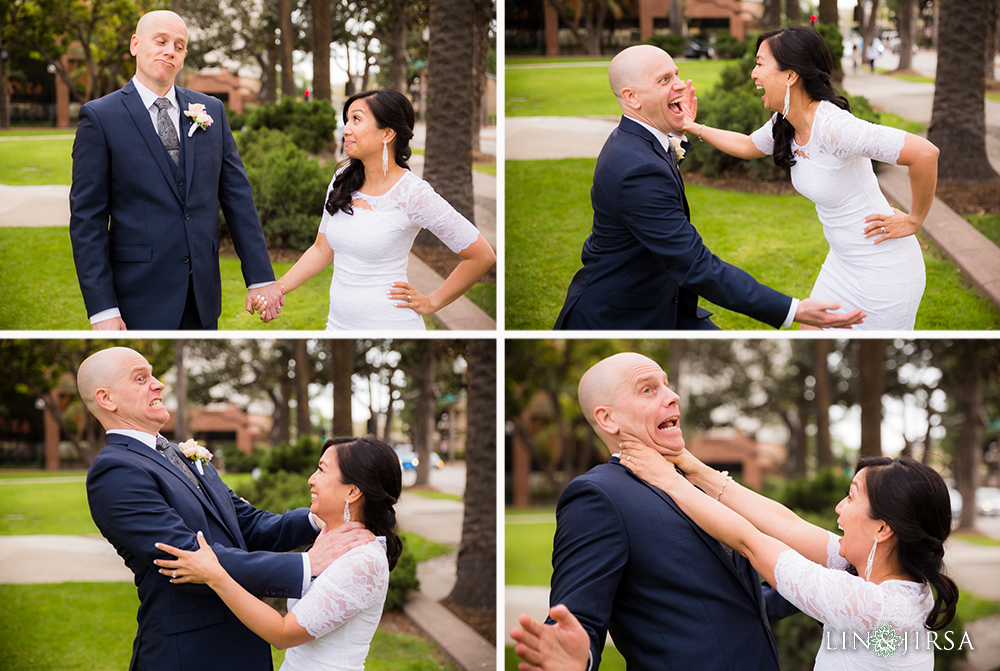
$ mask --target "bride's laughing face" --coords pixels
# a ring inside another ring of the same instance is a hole
[[[337,459],[337,451],[334,446],[325,450],[319,462],[317,469],[308,481],[311,489],[311,501],[310,510],[325,522],[330,528],[338,526],[343,522],[343,513],[345,502],[350,500],[351,504],[352,517],[357,517],[355,510],[355,503],[360,495],[359,490],[353,485],[343,483]]]
[[[762,98],[765,108],[775,112],[782,112],[784,107],[784,99],[788,77],[788,72],[780,69],[772,54],[767,41],[763,41],[760,46],[756,56],[756,65],[751,74],[757,88],[763,92]]]
[[[395,134],[390,128],[380,128],[365,98],[361,98],[353,102],[349,108],[347,121],[343,130],[345,151],[350,158],[363,161],[372,160],[381,160],[384,140],[388,141],[390,158],[394,155],[392,144]]]

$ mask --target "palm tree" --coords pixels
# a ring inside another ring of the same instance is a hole
[[[987,182],[1000,181],[1000,177],[989,164],[985,144],[985,49],[986,27],[982,19],[986,12],[987,0],[940,0],[937,71],[931,121],[927,138],[941,150],[938,165],[939,179],[969,182]]]
[[[474,202],[472,188],[472,157],[471,128],[473,108],[472,57],[473,0],[429,0],[429,21],[427,119],[424,178],[459,212],[472,222],[474,216]]]
[[[293,69],[294,29],[292,23],[292,12],[294,8],[293,0],[278,0],[278,6],[280,33],[281,93],[283,97],[295,97],[295,87]]]
[[[312,96],[314,100],[331,102],[330,65],[330,44],[332,40],[331,7],[329,0],[312,0],[310,4],[312,9],[313,59],[313,85]]]

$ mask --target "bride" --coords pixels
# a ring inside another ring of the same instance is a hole
[[[344,143],[349,162],[337,170],[330,185],[316,241],[278,282],[283,294],[291,293],[335,260],[326,330],[425,330],[422,315],[430,315],[458,299],[487,272],[497,259],[492,248],[471,222],[461,215],[425,181],[414,175],[408,168],[415,117],[411,102],[393,89],[358,92],[344,106]],[[422,227],[428,229],[463,259],[440,286],[428,295],[423,295],[410,284],[407,275],[408,258],[414,239]],[[267,303],[260,299],[253,307],[262,312]]]
[[[930,671],[934,668],[933,652],[926,633],[947,627],[955,615],[959,589],[943,572],[944,543],[951,527],[950,501],[944,480],[931,468],[908,458],[865,457],[859,461],[847,496],[836,507],[842,538],[806,521],[782,505],[748,489],[696,459],[685,449],[677,456],[666,456],[638,443],[626,442],[621,451],[621,464],[647,482],[665,491],[692,521],[712,537],[747,557],[757,572],[790,602],[825,625],[814,669],[821,671],[844,669],[918,669]],[[879,655],[871,638],[889,639],[901,650],[906,636],[906,653]],[[855,633],[870,643],[870,649],[854,642]]]
[[[895,129],[871,124],[852,116],[847,100],[838,95],[830,83],[833,61],[823,37],[811,27],[792,26],[763,33],[758,40],[756,64],[752,74],[766,108],[776,112],[766,124],[749,136],[696,123],[688,111],[684,131],[735,157],[754,160],[773,153],[775,165],[790,169],[794,189],[814,202],[830,249],[810,295],[841,303],[842,313],[863,307],[868,317],[854,329],[877,330],[912,330],[925,285],[924,259],[915,235],[930,210],[936,186],[938,149],[924,138]],[[908,166],[912,197],[911,210],[909,214],[891,208],[879,188],[870,159]]]
[[[376,538],[346,552],[318,575],[299,599],[288,599],[288,614],[283,616],[240,586],[224,569],[200,531],[197,537],[201,549],[192,553],[161,543],[156,547],[179,558],[175,560],[155,560],[161,574],[172,575],[171,583],[204,583],[213,589],[239,619],[256,634],[278,649],[288,649],[281,671],[363,671],[370,644],[379,623],[387,593],[390,573],[402,552],[402,542],[395,532],[396,524],[394,506],[401,492],[401,472],[398,457],[388,445],[372,437],[331,439],[326,442],[317,470],[309,479],[312,495],[311,512],[330,529],[353,520],[360,521]]]

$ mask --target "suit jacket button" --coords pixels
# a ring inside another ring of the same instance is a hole
[[[185,215],[185,220],[189,220],[191,219],[191,215],[192,214],[188,213],[186,214]]]
[[[673,298],[673,303],[677,304],[678,302],[679,304],[679,296],[676,296],[676,294]]]
[[[183,180],[179,180],[181,181],[178,181],[178,187],[183,187],[184,183]]]
[[[189,262],[189,258],[188,256],[184,256],[182,259],[182,262],[187,263]]]

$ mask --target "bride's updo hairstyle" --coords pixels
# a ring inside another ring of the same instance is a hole
[[[935,602],[925,621],[925,627],[936,632],[947,626],[954,618],[959,594],[957,586],[943,571],[944,543],[950,533],[952,520],[949,493],[942,477],[930,467],[910,458],[864,457],[859,460],[854,474],[865,469],[865,483],[870,507],[869,516],[873,519],[883,520],[891,529],[896,540],[894,553],[901,569],[918,581],[929,584],[935,590]]]
[[[392,128],[396,134],[393,144],[396,164],[405,169],[409,168],[408,161],[412,154],[409,143],[412,138],[415,124],[415,114],[411,103],[402,93],[388,89],[359,92],[348,99],[343,108],[343,124],[347,124],[351,105],[357,100],[364,99],[379,129]],[[365,178],[363,161],[348,159],[347,167],[337,176],[325,206],[326,211],[333,215],[340,209],[348,214],[353,214],[352,202],[352,193],[361,188]]]
[[[765,41],[780,70],[791,70],[797,73],[804,91],[811,98],[818,101],[828,101],[845,110],[850,111],[849,101],[837,93],[830,81],[833,70],[833,60],[824,38],[814,28],[802,26],[789,26],[761,34],[757,41],[755,53]],[[790,146],[796,130],[779,111],[775,120],[772,133],[774,141],[773,158],[775,165],[782,168],[789,168],[796,163]]]
[[[372,437],[340,437],[327,440],[323,447],[323,452],[332,447],[335,451],[342,483],[356,485],[364,495],[362,514],[365,527],[377,536],[384,536],[386,540],[389,571],[394,568],[402,551],[402,541],[396,533],[396,516],[394,508],[401,493],[401,468],[398,456],[386,443]]]

